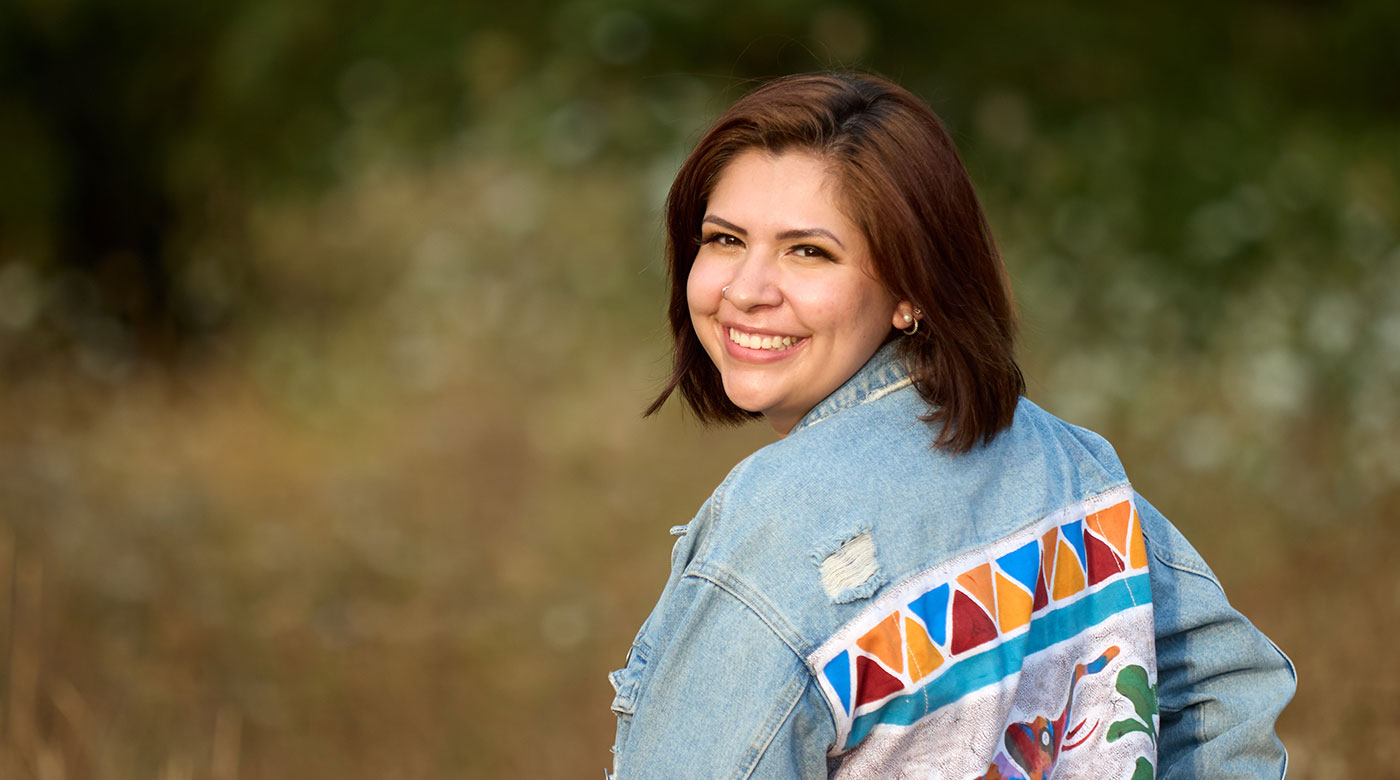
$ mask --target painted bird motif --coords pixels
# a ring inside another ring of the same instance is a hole
[[[1092,735],[1099,725],[1097,721],[1085,732],[1083,719],[1067,732],[1065,728],[1071,715],[1076,687],[1083,677],[1101,672],[1120,652],[1116,645],[1106,649],[1103,654],[1088,664],[1077,664],[1071,680],[1065,704],[1059,716],[1053,722],[1044,716],[1038,716],[1030,721],[1013,723],[1005,730],[1003,742],[1004,749],[998,752],[985,773],[976,780],[1044,780],[1049,777],[1061,752],[1081,745]]]

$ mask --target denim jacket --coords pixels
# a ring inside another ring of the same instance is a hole
[[[618,722],[612,776],[619,780],[852,777],[1024,778],[1283,777],[1287,760],[1273,723],[1295,689],[1294,669],[1283,653],[1229,604],[1216,577],[1182,535],[1131,487],[1111,446],[1094,433],[1065,423],[1022,398],[1011,427],[972,452],[955,456],[931,447],[932,429],[918,418],[927,408],[889,345],[799,422],[790,434],[737,464],[688,525],[676,527],[671,572],[659,601],[634,640],[624,668],[612,673]]]

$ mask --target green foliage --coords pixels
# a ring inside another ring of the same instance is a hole
[[[1112,743],[1127,734],[1135,732],[1145,732],[1156,745],[1156,729],[1154,725],[1154,717],[1158,715],[1157,685],[1149,683],[1148,675],[1145,668],[1139,665],[1130,665],[1121,670],[1116,680],[1115,689],[1132,703],[1138,719],[1124,719],[1111,724],[1107,733],[1107,740]],[[1141,772],[1142,767],[1140,763],[1134,778]]]
[[[500,159],[543,160],[555,174],[610,163],[672,159],[710,114],[757,79],[822,67],[861,67],[887,73],[927,97],[955,128],[988,203],[1011,218],[995,224],[1015,264],[1088,275],[1111,273],[1153,288],[1176,336],[1166,349],[1203,349],[1217,336],[1216,313],[1261,274],[1286,262],[1314,269],[1346,256],[1358,275],[1374,268],[1386,247],[1376,228],[1396,221],[1393,178],[1374,173],[1399,166],[1393,141],[1400,116],[1394,41],[1400,22],[1390,2],[1354,2],[1342,6],[1204,3],[1106,11],[1099,4],[1003,2],[952,12],[932,4],[798,7],[785,0],[717,4],[642,2],[623,8],[579,0],[550,4],[239,2],[184,6],[158,0],[14,2],[0,9],[0,168],[13,173],[0,182],[0,264],[25,258],[49,284],[89,286],[95,293],[56,292],[36,322],[83,342],[112,329],[179,341],[275,311],[288,291],[246,261],[248,224],[259,204],[322,194],[368,167],[432,165],[457,148]],[[1117,313],[1091,297],[1080,321],[1098,331]],[[1359,199],[1363,234],[1340,218]],[[200,282],[211,264],[224,282],[216,292]],[[1355,170],[1380,180],[1349,192]],[[626,175],[639,183],[655,173],[639,165]]]

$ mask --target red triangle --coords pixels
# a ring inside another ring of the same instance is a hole
[[[1114,551],[1105,543],[1093,535],[1085,533],[1084,538],[1086,543],[1088,563],[1089,585],[1096,584],[1124,570],[1124,564]]]
[[[865,656],[857,656],[856,665],[858,690],[855,705],[858,707],[866,703],[879,700],[903,688],[903,683],[886,671],[876,662]]]
[[[994,623],[984,610],[975,603],[971,597],[960,591],[955,591],[952,609],[952,638],[951,649],[953,654],[957,654],[980,645],[997,637],[998,633]]]
[[[1038,573],[1032,609],[1033,612],[1041,609],[1048,604],[1048,593],[1045,581],[1044,571],[1042,568]]]

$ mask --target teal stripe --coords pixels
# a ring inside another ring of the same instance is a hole
[[[846,749],[862,741],[873,727],[882,723],[903,726],[913,724],[926,715],[961,698],[966,694],[997,682],[1021,669],[1024,657],[1071,638],[1121,612],[1133,607],[1150,603],[1150,583],[1148,574],[1144,573],[1116,581],[1100,590],[1067,606],[1036,617],[1028,631],[979,654],[957,662],[935,680],[912,693],[893,700],[878,710],[856,718],[846,741]]]

